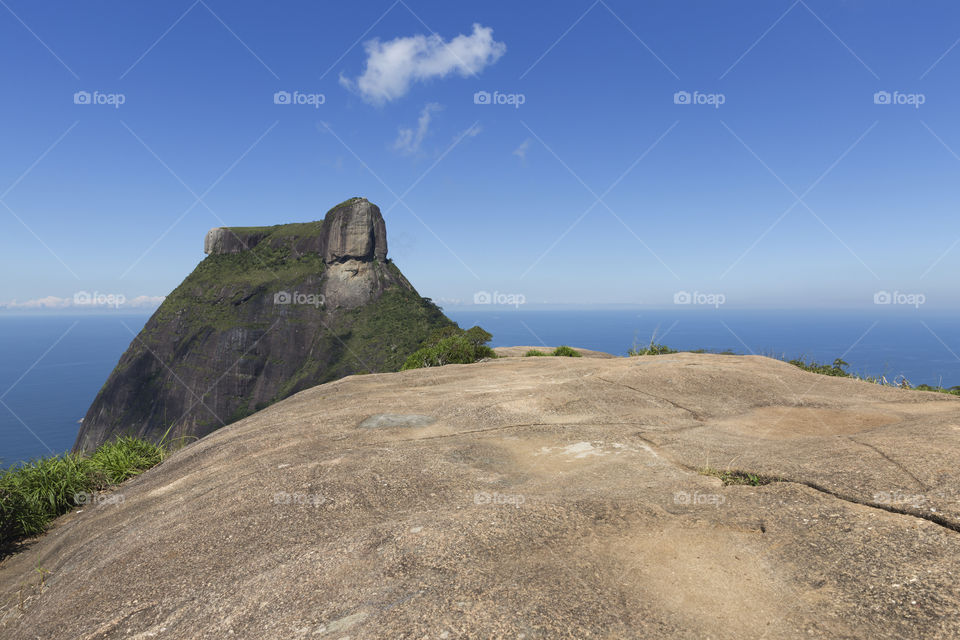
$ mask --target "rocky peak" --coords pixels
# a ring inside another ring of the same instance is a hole
[[[340,263],[353,260],[368,261],[385,261],[387,253],[387,243],[385,222],[378,207],[363,197],[355,197],[336,206],[327,213],[322,223],[302,223],[289,225],[291,233],[278,232],[279,227],[220,227],[211,229],[205,236],[204,252],[213,255],[233,254],[252,249],[268,237],[273,245],[291,238],[298,241],[296,247],[299,251],[310,250],[318,252],[327,264]],[[320,231],[317,235],[309,233],[310,227],[319,227]],[[302,240],[305,234],[308,239],[307,243]]]
[[[385,260],[387,253],[387,244],[385,222],[378,207],[364,198],[353,198],[329,211],[324,219],[323,238],[323,259],[327,264],[354,259],[359,260]]]

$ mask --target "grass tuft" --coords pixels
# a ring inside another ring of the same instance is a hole
[[[698,470],[700,474],[718,478],[722,481],[724,485],[739,485],[760,486],[780,481],[779,479],[752,473],[734,470],[719,470],[709,467],[705,467]]]
[[[648,346],[644,348],[638,348],[635,342],[633,347],[628,350],[628,357],[638,356],[672,354],[677,353],[677,351],[667,346],[657,343],[652,339]]]
[[[812,360],[807,361],[805,357],[800,358],[787,361],[793,365],[807,371],[824,375],[839,377],[856,377],[847,371],[849,363],[839,358],[835,359],[832,365],[825,365]]]
[[[539,350],[535,349],[531,349],[524,354],[524,357],[538,357],[547,356],[547,354]]]
[[[161,462],[164,456],[164,450],[156,445],[134,437],[124,436],[106,445],[102,446],[90,457],[90,461],[94,466],[96,470],[102,473],[106,482],[110,484],[118,484],[147,470]]]
[[[43,533],[51,521],[81,503],[90,492],[101,490],[120,483],[149,469],[164,460],[168,450],[165,444],[155,444],[132,437],[123,437],[100,446],[92,455],[68,453],[56,456],[45,457],[0,471],[0,556],[10,552],[20,539]]]
[[[569,357],[582,357],[582,354],[570,347],[565,345],[562,345],[557,347],[552,351],[550,355],[554,356]]]

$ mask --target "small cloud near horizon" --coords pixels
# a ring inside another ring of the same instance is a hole
[[[96,294],[87,296],[87,298],[79,298],[80,294],[70,297],[49,296],[27,300],[21,302],[15,299],[8,302],[0,302],[0,310],[52,310],[75,309],[79,310],[117,308],[145,309],[156,308],[165,300],[165,296],[153,296],[141,295],[128,300],[125,296],[115,294],[100,296]],[[90,300],[81,302],[77,299]]]
[[[472,35],[459,35],[446,42],[437,34],[426,36],[422,34],[406,37],[399,37],[382,43],[375,38],[363,44],[367,54],[366,64],[362,74],[353,80],[340,74],[340,84],[348,89],[357,93],[366,101],[379,106],[406,95],[414,83],[445,77],[455,72],[464,77],[478,74],[487,66],[496,62],[506,51],[506,44],[493,39],[491,28],[474,23]]]

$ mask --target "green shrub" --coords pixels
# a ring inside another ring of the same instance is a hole
[[[583,357],[580,353],[570,347],[565,345],[562,345],[555,348],[551,353],[552,356],[573,357]]]
[[[548,355],[542,352],[536,349],[531,349],[524,354],[524,357],[536,357],[545,356]]]
[[[165,444],[157,445],[131,437],[122,437],[99,447],[91,456],[70,453],[42,458],[0,471],[0,556],[9,551],[18,539],[41,534],[53,519],[83,502],[89,493],[121,482],[146,470],[162,461],[167,451]]]
[[[634,346],[628,350],[628,356],[635,356],[658,355],[678,353],[677,351],[667,346],[657,343],[652,339],[648,346],[644,348],[639,348],[635,341]]]
[[[643,348],[638,348],[636,344],[627,352],[627,356],[658,356],[671,353],[677,353],[677,349],[672,349],[668,346],[651,341],[650,344]]]
[[[934,387],[926,384],[914,386],[905,378],[901,379],[889,380],[884,376],[870,376],[848,371],[849,364],[838,357],[831,365],[823,364],[813,360],[809,360],[804,356],[787,361],[785,355],[770,355],[770,356],[787,362],[806,371],[828,376],[849,378],[883,386],[934,392],[956,395],[960,395],[960,386],[955,386],[948,389],[941,386]]]
[[[808,362],[804,357],[788,361],[791,364],[807,371],[818,373],[824,375],[840,377],[855,377],[845,369],[850,365],[838,357],[832,365],[825,365],[812,360]]]
[[[477,325],[464,332],[464,336],[476,347],[485,346],[494,336]]]
[[[440,366],[448,364],[469,364],[485,358],[495,358],[496,354],[486,343],[493,338],[491,334],[476,326],[465,331],[454,325],[435,330],[419,349],[409,356],[402,366],[401,370]]]
[[[954,395],[960,395],[960,387],[955,386],[948,389],[940,387],[934,387],[930,385],[925,384],[921,384],[914,387],[917,390],[929,391],[949,394]]]

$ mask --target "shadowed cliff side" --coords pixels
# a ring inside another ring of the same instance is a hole
[[[118,435],[130,434],[157,440],[169,431],[169,437],[202,436],[303,389],[352,374],[398,370],[406,357],[435,329],[452,324],[430,300],[421,297],[387,256],[385,223],[378,208],[363,198],[353,198],[329,210],[323,222],[296,223],[269,227],[212,229],[205,238],[205,251],[210,255],[170,294],[123,355],[84,418],[74,450],[91,450]]]

